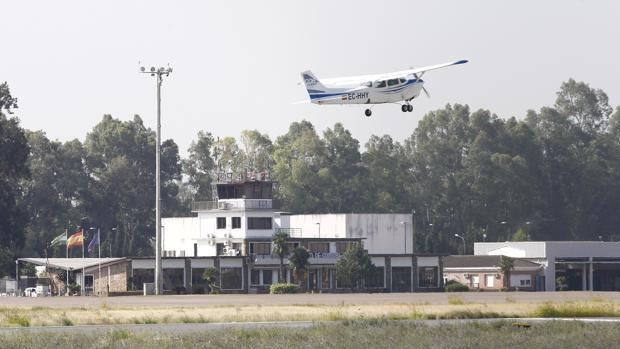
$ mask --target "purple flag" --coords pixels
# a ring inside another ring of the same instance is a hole
[[[96,235],[93,239],[92,239],[88,246],[88,252],[91,253],[95,250],[93,249],[100,244],[100,233],[99,228]]]

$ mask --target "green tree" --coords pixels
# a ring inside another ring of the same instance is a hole
[[[87,136],[85,141],[86,157],[85,161],[90,177],[89,196],[85,199],[86,213],[95,225],[105,231],[111,231],[112,226],[117,228],[113,243],[113,255],[153,255],[152,237],[154,233],[155,179],[155,132],[145,127],[140,117],[136,115],[131,121],[121,121],[106,114]],[[173,215],[180,210],[177,198],[181,168],[177,145],[171,140],[165,140],[161,146],[161,180],[162,216]]]
[[[89,179],[83,163],[85,152],[80,142],[75,140],[64,143],[49,140],[42,131],[30,132],[26,133],[31,152],[28,161],[31,177],[22,183],[23,203],[31,218],[26,230],[26,244],[22,254],[33,256],[53,256],[53,252],[49,248],[49,244],[53,238],[64,232],[69,221],[77,224],[84,215],[83,206],[83,197],[88,195],[87,191]],[[56,248],[57,256],[64,257],[65,253],[64,247]]]
[[[343,282],[345,284],[350,285],[351,289],[360,289],[363,284],[363,280],[373,272],[374,266],[368,253],[358,242],[350,246],[336,263],[336,270],[339,282]]]
[[[217,269],[212,267],[205,269],[202,276],[204,281],[205,281],[209,289],[209,293],[219,293],[219,288],[217,285],[217,279],[219,275],[219,273]]]
[[[317,213],[326,212],[326,206],[323,200],[324,191],[328,190],[322,181],[321,176],[317,175],[323,167],[325,159],[325,146],[310,122],[304,121],[291,123],[287,133],[277,138],[274,147],[274,155],[275,165],[273,170],[274,178],[279,184],[279,188],[276,193],[276,200],[280,203],[283,210],[298,213],[307,213],[312,212]]]
[[[273,145],[268,135],[262,134],[256,130],[244,130],[241,134],[242,151],[244,162],[244,168],[248,171],[270,171],[273,164]]]
[[[277,255],[279,259],[278,282],[284,282],[285,278],[284,263],[284,258],[288,255],[289,251],[288,246],[288,234],[282,231],[278,231],[272,236],[273,249],[273,253]]]
[[[294,249],[289,257],[289,267],[294,273],[297,279],[301,289],[303,292],[306,288],[305,283],[305,279],[304,275],[308,268],[310,255],[308,251],[305,247],[301,246]]]
[[[212,155],[212,149],[214,145],[214,139],[210,132],[199,131],[197,140],[191,142],[188,152],[188,158],[182,161],[183,173],[188,177],[188,195],[182,201],[208,201],[212,199],[211,185],[215,168],[215,162]]]
[[[24,233],[28,220],[28,215],[21,202],[22,192],[21,183],[30,175],[27,164],[29,149],[24,130],[20,127],[18,118],[6,116],[13,113],[13,109],[17,108],[17,99],[11,96],[7,82],[0,84],[0,255],[0,261],[5,261],[0,267],[0,274],[8,275],[13,268],[13,263],[7,264],[6,261],[10,260],[13,254],[23,246],[24,240]]]
[[[503,277],[504,288],[508,289],[510,285],[510,276],[511,272],[514,268],[514,259],[510,257],[505,256],[501,255],[500,260],[498,267],[502,273]]]

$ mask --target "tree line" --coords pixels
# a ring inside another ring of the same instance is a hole
[[[239,137],[216,137],[206,130],[200,130],[188,149],[188,157],[181,159],[177,144],[171,139],[162,142],[162,213],[164,217],[190,215],[191,202],[211,200],[211,185],[217,172],[268,171],[277,184],[275,203],[280,210],[296,213],[408,212],[413,216],[417,252],[457,252],[463,245],[453,234],[464,236],[469,254],[475,241],[536,240],[619,240],[620,200],[620,108],[613,109],[604,91],[571,79],[561,84],[554,104],[519,117],[501,118],[488,110],[471,111],[467,105],[455,104],[427,113],[404,142],[395,141],[388,135],[372,136],[362,146],[340,122],[320,134],[308,120],[292,122],[287,132],[273,139],[255,130],[244,130]],[[152,255],[154,230],[155,134],[136,114],[132,120],[122,121],[107,114],[88,132],[83,142],[77,139],[64,142],[49,139],[44,132],[23,129],[14,113],[18,109],[17,99],[11,95],[8,84],[3,82],[0,86],[0,268],[5,275],[11,273],[14,256],[65,256],[65,248],[50,248],[49,242],[67,229],[71,232],[82,226],[88,234],[96,229],[101,229],[102,256]]]

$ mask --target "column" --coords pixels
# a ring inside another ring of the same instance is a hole
[[[594,269],[593,257],[589,257],[589,289],[590,291],[594,291],[593,282],[593,267]]]
[[[587,264],[585,263],[583,264],[582,265],[582,290],[587,290]]]

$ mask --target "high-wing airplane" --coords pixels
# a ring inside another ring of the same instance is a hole
[[[383,74],[347,77],[320,80],[310,71],[306,71],[301,74],[311,101],[316,104],[368,104],[399,103],[404,102],[401,107],[402,112],[411,112],[413,108],[410,102],[419,96],[422,90],[429,98],[430,96],[424,86],[424,82],[421,78],[428,71],[450,66],[468,63],[467,59],[447,63]],[[371,107],[365,110],[365,114],[368,118],[372,114]]]

